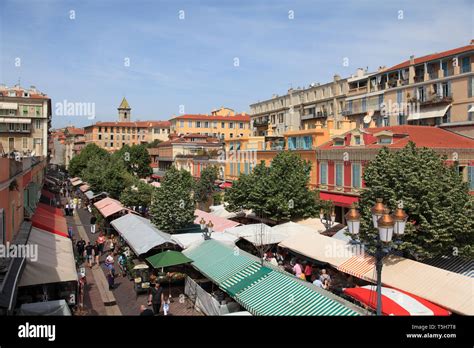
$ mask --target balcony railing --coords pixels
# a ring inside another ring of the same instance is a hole
[[[254,124],[254,127],[268,126],[269,122],[268,120],[266,121],[254,121],[253,126]]]

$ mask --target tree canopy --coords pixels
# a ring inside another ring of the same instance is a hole
[[[109,159],[110,157],[109,153],[105,150],[101,148],[94,143],[90,143],[82,149],[82,151],[77,155],[73,157],[69,163],[68,170],[69,173],[72,177],[77,176],[81,176],[83,171],[93,159],[97,159],[105,161]]]
[[[299,218],[307,218],[316,215],[318,210],[316,192],[309,189],[311,164],[303,160],[299,155],[289,151],[283,151],[276,156],[268,168],[263,161],[255,167],[251,174],[241,174],[239,178],[225,194],[225,200],[229,204],[228,209],[232,211],[237,211],[241,209],[252,209],[256,214],[279,222]]]
[[[195,203],[192,193],[194,182],[190,173],[185,170],[178,170],[173,166],[167,170],[159,188],[155,189],[152,195],[151,214],[153,223],[160,229],[169,233],[173,233],[193,223],[194,219]]]
[[[360,238],[373,249],[377,230],[372,227],[370,208],[375,204],[376,198],[383,198],[385,205],[393,211],[401,201],[409,217],[406,230],[398,247],[406,253],[416,258],[420,259],[444,255],[461,255],[472,256],[474,241],[474,206],[473,199],[469,194],[467,184],[463,182],[456,166],[447,165],[444,158],[431,149],[423,148],[417,148],[414,143],[409,143],[404,149],[394,152],[390,151],[386,148],[381,149],[376,158],[368,164],[364,171],[363,177],[367,188],[362,193],[360,200],[360,207],[362,219]]]
[[[121,192],[120,199],[121,203],[128,207],[136,207],[141,206],[147,208],[151,205],[152,194],[154,187],[150,185],[139,180],[135,180],[133,186],[126,187],[122,193]]]
[[[140,178],[144,178],[152,174],[152,170],[150,166],[151,160],[147,148],[147,144],[142,144],[138,145],[124,145],[119,151],[115,152],[112,156],[114,160],[122,162],[124,167],[128,172],[137,176]]]
[[[202,170],[199,180],[195,183],[194,195],[195,199],[199,202],[203,202],[207,201],[214,191],[215,183],[218,177],[218,170],[217,166],[209,166]]]

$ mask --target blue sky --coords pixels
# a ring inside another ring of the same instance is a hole
[[[270,98],[273,93],[283,95],[289,87],[307,86],[312,82],[329,82],[335,73],[347,77],[359,67],[368,67],[371,71],[382,65],[390,66],[407,59],[412,54],[419,56],[468,44],[474,36],[473,2],[460,0],[446,1],[255,1],[239,0],[203,1],[155,1],[85,0],[81,1],[17,0],[0,0],[0,82],[10,86],[21,80],[22,87],[34,85],[52,98],[53,104],[64,101],[95,103],[97,121],[117,119],[117,107],[124,95],[130,102],[133,120],[163,120],[179,114],[179,106],[184,105],[185,113],[208,113],[211,109],[224,105],[239,111],[249,111],[249,104]],[[92,122],[85,117],[53,116],[53,127],[69,125],[84,126]],[[349,67],[342,66],[344,57],[349,58]],[[21,67],[15,67],[16,57],[21,58]],[[130,58],[130,67],[123,66],[126,58]],[[70,19],[70,10],[75,11],[75,20]],[[239,67],[234,67],[234,58],[239,58]],[[178,19],[181,9],[185,16],[184,20]],[[293,11],[295,18],[289,19],[289,11]],[[403,11],[403,19],[399,19],[399,11]]]

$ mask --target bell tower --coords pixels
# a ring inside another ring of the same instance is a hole
[[[119,107],[118,108],[119,122],[127,122],[131,121],[131,109],[125,97],[124,97]]]

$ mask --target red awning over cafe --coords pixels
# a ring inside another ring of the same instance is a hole
[[[329,200],[333,201],[335,206],[349,207],[354,203],[358,203],[358,197],[330,193],[320,192],[320,198],[324,200]]]
[[[218,186],[223,189],[227,188],[231,188],[232,187],[232,183],[228,182],[225,182],[220,185]]]
[[[43,209],[39,207],[35,212],[31,220],[34,227],[54,233],[64,237],[68,237],[68,231],[66,219],[53,213]]]

